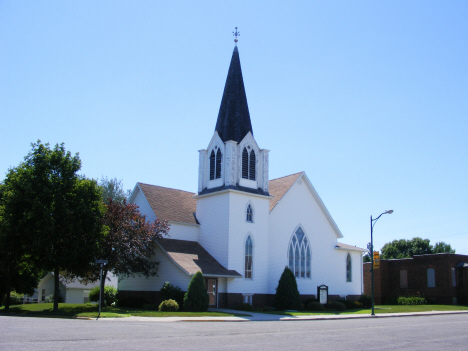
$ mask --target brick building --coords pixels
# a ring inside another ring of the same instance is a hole
[[[412,258],[403,259],[381,260],[379,269],[374,270],[374,296],[376,304],[384,304],[391,299],[401,296],[423,296],[430,302],[441,304],[468,304],[468,255],[463,255],[444,253],[443,254],[417,255]],[[364,293],[371,296],[371,263],[363,263]]]

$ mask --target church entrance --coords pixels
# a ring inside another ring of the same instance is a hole
[[[209,307],[217,308],[217,279],[213,278],[206,278],[205,281],[209,298]]]

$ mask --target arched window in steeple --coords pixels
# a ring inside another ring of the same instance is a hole
[[[256,173],[255,169],[256,165],[256,158],[254,150],[251,150],[250,153],[248,151],[246,147],[243,149],[242,156],[242,178],[251,180],[255,180],[256,178]]]
[[[245,243],[245,273],[244,278],[251,279],[252,277],[252,271],[253,263],[252,256],[253,258],[252,251],[253,246],[252,242],[251,235],[249,235]]]
[[[293,235],[290,242],[289,246],[288,255],[288,259],[289,267],[294,274],[296,278],[311,278],[311,257],[310,246],[307,237],[300,226]]]
[[[218,148],[216,152],[213,149],[210,155],[210,180],[218,179],[221,178],[221,172],[222,154],[220,149]]]
[[[352,265],[350,253],[347,253],[346,262],[346,280],[347,282],[351,282],[352,280]]]

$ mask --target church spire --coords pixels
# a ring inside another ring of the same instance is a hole
[[[235,141],[239,143],[249,131],[253,134],[248,107],[243,80],[238,49],[235,45],[224,90],[215,130],[217,131],[221,139],[225,142],[229,140]]]

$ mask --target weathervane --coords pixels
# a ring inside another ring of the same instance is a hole
[[[233,36],[234,36],[236,37],[234,41],[236,46],[237,46],[238,39],[237,38],[239,35],[240,37],[240,32],[237,31],[237,27],[235,27],[235,32],[233,32]]]

